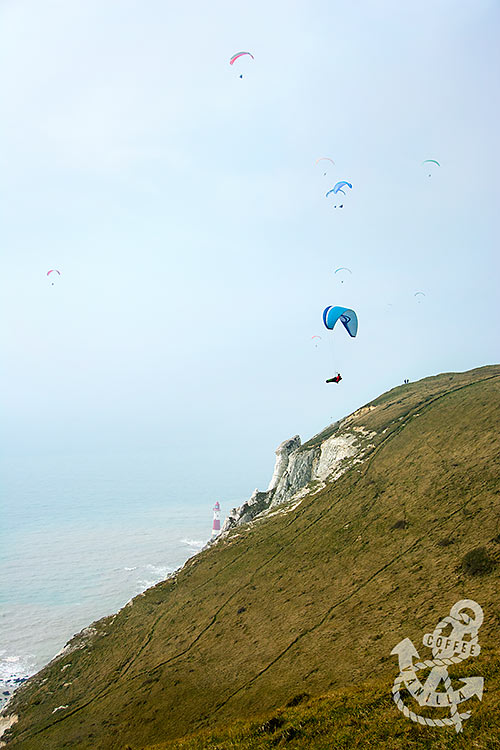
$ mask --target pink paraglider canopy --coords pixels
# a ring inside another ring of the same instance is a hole
[[[253,55],[251,53],[247,52],[239,52],[232,56],[230,60],[230,64],[233,65],[236,60],[240,57],[244,55],[248,55],[253,59],[255,59]]]

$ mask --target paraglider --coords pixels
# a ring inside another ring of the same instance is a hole
[[[340,278],[342,285],[344,282],[344,278],[341,277],[344,276],[348,273],[352,276],[352,270],[346,267],[341,267],[336,269],[334,273],[335,275],[340,274]]]
[[[422,166],[426,164],[434,164],[438,166],[439,167],[441,166],[439,162],[437,160],[431,159],[427,159],[422,162]],[[429,173],[427,177],[431,177],[433,173]]]
[[[335,166],[335,163],[331,158],[327,157],[321,157],[316,160],[316,164],[320,163],[319,162],[324,160],[327,161],[331,162],[332,165]],[[324,176],[328,175],[327,174],[326,170],[324,173]]]
[[[60,276],[61,276],[61,274],[59,270],[55,269],[51,269],[47,272],[47,276],[50,277],[51,274],[56,273]],[[52,282],[52,285],[54,285],[54,282]]]
[[[421,298],[426,296],[424,292],[420,291],[417,291],[413,296],[417,298],[417,302],[419,303],[422,301]]]
[[[329,330],[333,330],[339,319],[351,337],[356,337],[358,328],[358,319],[354,310],[339,306],[328,306],[323,312],[323,320],[325,327]],[[334,382],[339,383],[342,378],[339,371],[334,377],[325,381],[328,383]]]
[[[310,338],[313,340],[315,339],[322,340],[322,337],[318,335],[314,335]],[[318,345],[317,343],[316,343],[315,344],[316,349]]]
[[[236,53],[231,57],[229,62],[231,66],[233,66],[236,60],[237,60],[243,56],[247,55],[253,60],[255,59],[253,55],[249,52],[243,51]],[[239,78],[243,78],[243,74],[240,74]]]
[[[342,187],[346,186],[352,189],[352,184],[346,181],[338,181],[333,188],[326,193],[326,197],[333,193],[335,195],[341,193],[345,196],[346,194]],[[343,209],[343,204],[340,204],[338,207]],[[333,208],[338,208],[336,203]]]

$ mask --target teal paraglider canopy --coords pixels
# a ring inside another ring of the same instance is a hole
[[[357,314],[351,309],[338,306],[328,306],[323,313],[323,321],[326,328],[332,331],[339,318],[351,337],[357,336],[358,324]]]

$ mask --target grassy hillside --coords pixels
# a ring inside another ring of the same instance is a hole
[[[391,648],[407,636],[419,647],[423,633],[432,629],[458,599],[473,598],[484,608],[485,618],[480,632],[481,656],[471,661],[473,673],[485,675],[486,664],[493,674],[499,647],[500,603],[498,593],[500,562],[499,470],[500,366],[492,366],[460,374],[445,374],[391,390],[329,431],[363,430],[371,432],[369,454],[335,482],[313,486],[297,508],[236,529],[223,541],[193,558],[176,577],[155,586],[112,617],[102,620],[72,642],[73,650],[48,666],[22,688],[7,709],[20,717],[8,736],[11,750],[36,750],[141,748],[201,730],[271,713],[301,693],[319,696],[372,679],[376,690],[355,692],[350,737],[357,721],[379,721],[380,711],[398,732],[437,732],[414,726],[391,704],[390,689],[399,669]],[[486,687],[481,711],[492,708],[494,697]],[[322,699],[328,713],[344,693]],[[373,694],[382,701],[370,717]],[[330,435],[328,431],[309,442],[319,443]],[[311,704],[320,717],[323,703]],[[408,742],[407,747],[428,747]],[[301,705],[293,711],[310,711]]]
[[[305,694],[299,694],[290,700],[288,705],[248,722],[239,722],[211,731],[203,731],[179,740],[174,740],[149,746],[144,750],[257,750],[271,750],[277,747],[295,750],[302,748],[309,750],[354,750],[358,749],[411,750],[498,750],[500,746],[500,659],[482,661],[480,671],[486,680],[488,692],[482,703],[476,701],[465,731],[458,735],[451,729],[422,727],[401,717],[390,697],[386,680],[371,681],[336,691],[332,694],[311,699]],[[478,668],[477,664],[467,672],[472,675]]]

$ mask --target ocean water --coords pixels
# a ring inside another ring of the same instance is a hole
[[[216,498],[200,478],[183,477],[158,454],[138,456],[80,456],[5,459],[1,468],[2,486],[0,541],[0,705],[4,705],[18,684],[46,664],[74,634],[98,618],[115,612],[133,597],[166,577],[202,548],[211,536],[212,510]]]

